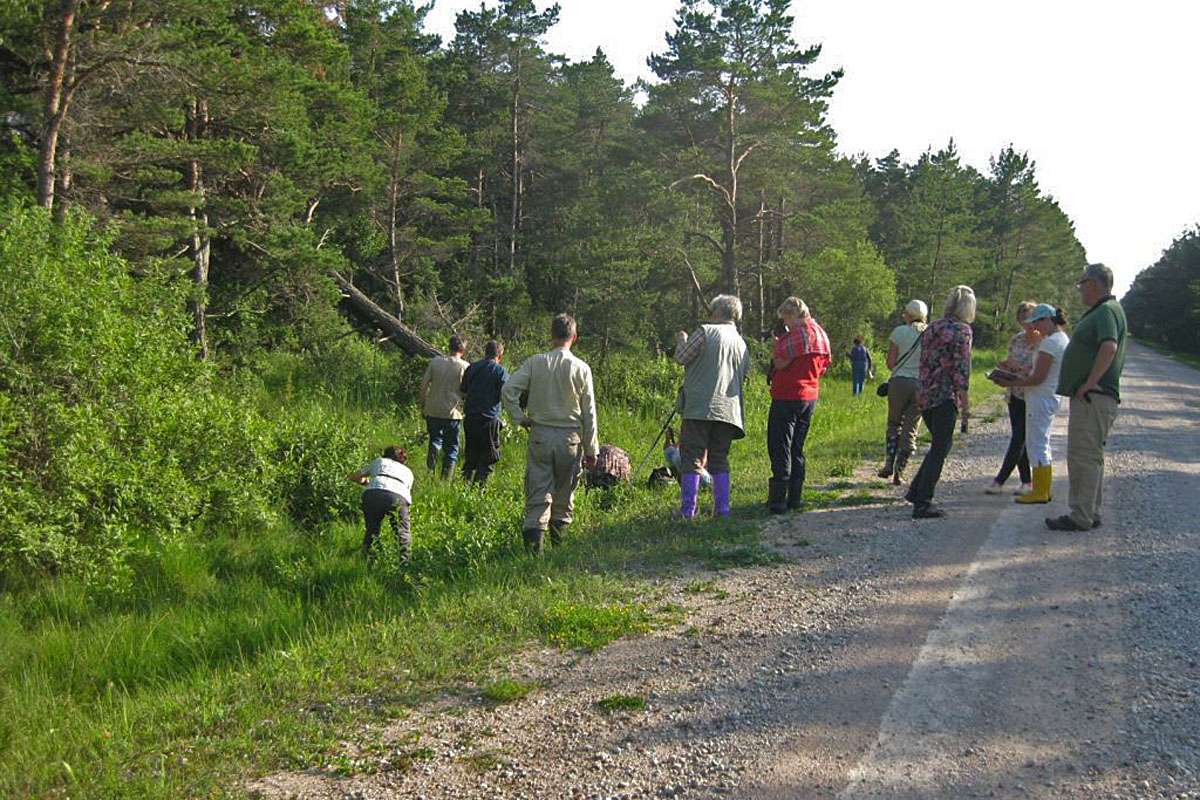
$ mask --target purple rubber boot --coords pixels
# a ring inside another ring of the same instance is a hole
[[[681,506],[679,512],[681,518],[690,520],[695,517],[697,509],[697,500],[700,483],[700,474],[693,472],[686,472],[681,477]]]
[[[712,473],[713,485],[714,513],[716,517],[730,517],[730,498],[731,490],[730,473]]]

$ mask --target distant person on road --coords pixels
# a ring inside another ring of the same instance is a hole
[[[1088,265],[1077,286],[1082,302],[1088,309],[1074,327],[1074,337],[1064,353],[1057,390],[1058,394],[1070,398],[1070,414],[1068,430],[1069,514],[1045,520],[1051,530],[1086,531],[1101,525],[1102,490],[1104,471],[1104,446],[1117,414],[1120,397],[1120,377],[1123,370],[1128,327],[1123,308],[1112,294],[1113,272],[1103,264]]]
[[[1010,441],[999,471],[985,491],[989,494],[1000,494],[1014,469],[1018,469],[1020,484],[1015,493],[1019,495],[1032,490],[1030,464],[1026,446],[1025,408],[1025,388],[1009,383],[1006,387],[1006,397],[1010,422]],[[1033,372],[1033,360],[1041,335],[1028,319],[1030,312],[1038,305],[1030,300],[1018,304],[1016,315],[1017,321],[1022,329],[1009,340],[1006,358],[997,365],[998,369],[1023,379]]]
[[[407,452],[401,447],[393,445],[384,448],[381,456],[348,477],[350,481],[365,487],[361,500],[365,529],[363,551],[369,562],[376,558],[375,545],[379,539],[382,522],[387,518],[396,537],[402,563],[408,564],[411,556],[411,528],[409,511],[412,500],[411,492],[414,484],[414,474],[407,464]]]
[[[1016,380],[998,379],[1001,385],[1024,389],[1026,408],[1025,430],[1026,435],[1025,445],[1032,467],[1033,491],[1016,496],[1016,502],[1024,504],[1047,503],[1052,499],[1052,475],[1051,424],[1060,407],[1060,401],[1056,392],[1064,353],[1069,343],[1065,328],[1067,321],[1063,311],[1047,304],[1039,304],[1029,313],[1028,322],[1037,332],[1040,338],[1034,357],[1034,365],[1031,374]]]
[[[681,419],[680,446],[682,454],[681,503],[678,513],[682,519],[692,519],[696,516],[701,472],[705,467],[712,476],[714,516],[729,517],[731,486],[729,452],[732,442],[745,436],[743,387],[752,367],[749,351],[736,326],[742,315],[742,302],[734,295],[717,295],[710,304],[711,322],[700,326],[690,336],[682,330],[676,336],[675,360],[686,368],[679,403]]]
[[[553,545],[560,545],[573,518],[574,493],[584,468],[594,468],[599,447],[594,388],[590,367],[570,351],[577,339],[576,321],[566,313],[552,319],[550,334],[552,350],[528,358],[505,384],[502,391],[503,404],[514,423],[529,430],[525,485],[524,545],[530,554],[541,554],[547,529]],[[521,394],[528,392],[526,408],[521,408]]]
[[[931,324],[922,336],[918,399],[923,419],[931,434],[932,443],[906,495],[906,499],[913,504],[913,519],[939,518],[945,516],[945,512],[933,504],[933,497],[947,456],[952,446],[955,424],[961,411],[965,422],[969,415],[969,387],[971,371],[973,334],[970,323],[974,321],[976,312],[976,298],[971,287],[961,285],[953,288],[946,299],[943,317]]]
[[[889,346],[886,363],[890,371],[888,383],[888,412],[885,465],[877,472],[879,477],[892,480],[894,485],[900,485],[910,456],[915,452],[920,415],[917,399],[919,385],[921,352],[921,336],[927,327],[927,306],[923,301],[915,299],[907,303],[902,314],[904,323],[895,327],[889,337]]]
[[[852,395],[857,396],[862,394],[867,377],[873,374],[874,370],[873,361],[869,350],[865,347],[862,337],[855,337],[853,345],[848,355],[852,368]]]
[[[504,346],[494,339],[485,344],[484,358],[471,364],[463,374],[460,390],[464,398],[464,417],[465,451],[462,474],[464,479],[482,485],[486,483],[500,457],[500,444],[502,389],[508,378],[508,373],[501,364],[504,352]]]
[[[449,339],[449,355],[432,358],[420,383],[419,394],[426,422],[429,439],[426,462],[427,469],[432,472],[436,470],[441,455],[442,477],[449,478],[457,461],[459,450],[459,436],[463,413],[461,388],[463,375],[469,365],[464,358],[466,344],[462,337],[455,335]]]
[[[770,513],[779,514],[803,508],[802,495],[806,474],[805,444],[819,395],[820,380],[831,364],[831,346],[826,332],[811,315],[808,307],[799,297],[787,297],[776,311],[787,332],[775,339],[773,352],[771,390],[772,400],[768,418],[767,441],[772,467],[772,478],[769,483],[768,506]]]

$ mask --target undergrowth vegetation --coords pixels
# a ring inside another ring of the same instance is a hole
[[[0,232],[0,262],[25,264],[24,280],[0,284],[0,478],[0,796],[165,798],[240,795],[245,775],[283,768],[343,771],[340,738],[348,728],[396,717],[432,690],[478,683],[493,702],[516,701],[527,688],[495,680],[495,664],[530,643],[586,651],[682,617],[654,588],[654,577],[772,562],[756,538],[769,464],[763,444],[768,398],[762,374],[754,374],[747,397],[749,437],[733,446],[735,518],[687,526],[668,517],[678,495],[643,485],[662,453],[656,447],[636,483],[606,494],[581,491],[570,541],[538,561],[524,556],[519,545],[525,436],[506,428],[502,462],[487,489],[436,480],[418,467],[413,509],[414,554],[407,570],[392,556],[371,569],[361,560],[358,491],[345,476],[393,441],[421,454],[424,427],[411,398],[421,365],[348,337],[307,355],[270,354],[223,373],[186,355],[186,321],[144,298],[174,290],[152,274],[132,276],[85,224],[72,222],[55,232],[41,214],[17,212]],[[596,371],[601,440],[626,448],[638,466],[671,408],[681,371],[667,359],[601,350],[584,330],[580,351]],[[850,479],[863,458],[882,452],[884,403],[872,394],[852,399],[848,381],[836,374],[826,381],[809,440],[810,501],[818,505],[852,505],[863,488]],[[513,348],[510,364],[540,345],[531,342]],[[613,709],[634,709],[635,700],[619,699]]]

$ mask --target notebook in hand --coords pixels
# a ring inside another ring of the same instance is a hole
[[[1005,381],[1005,382],[1018,380],[1020,376],[1016,374],[999,368],[996,368],[987,373],[986,377],[990,380],[997,382]]]

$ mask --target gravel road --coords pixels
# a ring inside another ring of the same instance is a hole
[[[870,505],[796,515],[768,522],[763,538],[787,558],[779,564],[662,580],[651,589],[657,602],[675,602],[687,610],[684,623],[586,656],[547,650],[524,653],[501,672],[538,681],[544,687],[510,706],[489,707],[469,691],[451,695],[385,728],[365,730],[346,745],[346,757],[411,765],[345,779],[326,772],[270,775],[248,787],[265,798],[755,798],[1200,798],[1200,380],[1199,372],[1132,345],[1125,375],[1125,399],[1110,443],[1103,527],[1088,534],[1050,533],[1042,517],[1062,513],[1065,497],[1066,412],[1056,421],[1054,451],[1061,457],[1054,505],[1028,508],[982,492],[1007,439],[1006,424],[983,425],[956,445],[938,493],[949,518],[915,523],[890,486]],[[617,693],[645,698],[646,708],[605,713],[596,702]],[[865,466],[859,480],[872,485]]]

